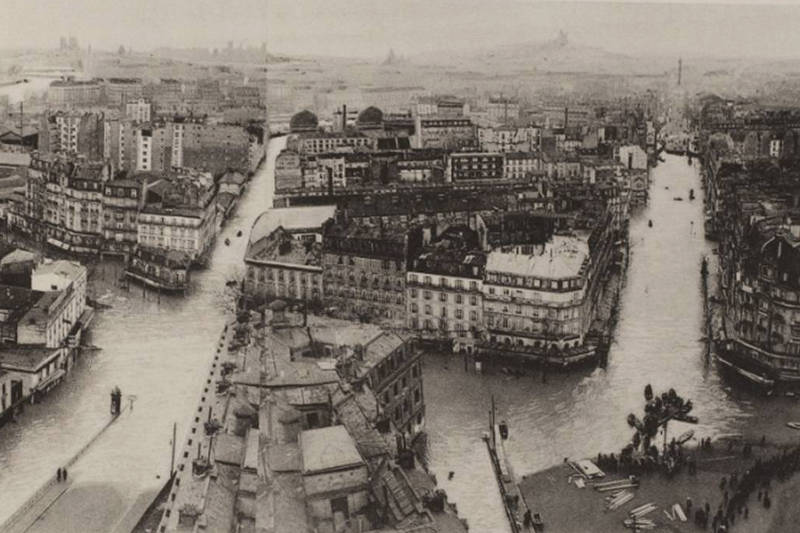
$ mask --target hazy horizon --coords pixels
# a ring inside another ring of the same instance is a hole
[[[572,43],[605,49],[610,52],[637,56],[734,57],[786,58],[800,56],[800,6],[794,5],[603,2],[542,2],[534,0],[397,0],[393,2],[312,0],[140,0],[128,4],[101,0],[76,0],[62,5],[42,0],[4,0],[4,11],[14,22],[0,39],[0,48],[57,48],[60,36],[75,36],[82,48],[91,43],[94,49],[114,50],[121,45],[141,51],[164,47],[221,49],[231,40],[235,45],[258,46],[265,41],[271,54],[295,56],[328,56],[358,58],[380,58],[393,48],[398,55],[413,56],[450,51],[467,51],[553,39],[563,29]]]

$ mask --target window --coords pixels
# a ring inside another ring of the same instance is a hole
[[[470,304],[474,306],[477,305],[477,296],[473,295],[471,296],[470,297]]]
[[[447,294],[443,292],[441,294],[440,292],[439,298],[441,302],[447,302]]]
[[[430,305],[425,305],[424,310],[426,315],[430,315],[432,313]]]
[[[411,306],[411,312],[415,314],[418,313],[418,306],[416,303],[412,303]]]
[[[463,313],[462,309],[456,309],[455,314],[456,318],[460,319],[463,318]]]
[[[418,388],[416,388],[414,392],[414,403],[419,403],[421,399],[420,389]]]

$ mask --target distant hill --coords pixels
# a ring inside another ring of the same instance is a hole
[[[670,68],[674,68],[674,58],[641,58],[610,52],[601,48],[572,43],[564,32],[560,32],[556,38],[544,41],[513,44],[486,49],[428,54],[424,57],[415,58],[415,62],[434,64],[456,64],[478,70],[502,72],[569,72],[637,74],[659,74]]]

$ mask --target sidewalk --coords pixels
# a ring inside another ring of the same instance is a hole
[[[67,482],[57,482],[55,480],[45,488],[41,494],[30,506],[23,514],[5,533],[23,533],[29,530],[34,524],[71,486],[73,482],[69,477]]]
[[[73,478],[69,477],[67,482],[58,482],[54,476],[41,487],[13,514],[0,525],[4,533],[12,533],[28,531],[40,517],[44,515],[47,511],[73,485]],[[102,426],[92,438],[65,463],[64,467],[71,471],[74,464],[78,462],[98,439],[111,427],[117,422],[128,407],[123,406],[119,415],[111,418]]]

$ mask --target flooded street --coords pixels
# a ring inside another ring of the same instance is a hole
[[[120,515],[140,495],[162,485],[169,471],[173,422],[177,422],[178,443],[182,443],[193,411],[201,395],[204,376],[207,372],[215,345],[225,321],[232,317],[234,293],[224,283],[235,276],[241,277],[247,237],[254,218],[272,204],[272,162],[286,139],[272,139],[267,161],[252,180],[234,216],[228,221],[217,239],[211,262],[207,268],[193,273],[191,291],[187,297],[159,295],[132,283],[128,292],[116,287],[120,266],[119,262],[107,261],[98,266],[92,286],[93,295],[111,308],[99,312],[92,326],[89,342],[101,348],[98,352],[85,352],[80,362],[64,383],[37,405],[28,407],[17,423],[9,423],[0,430],[0,521],[6,518],[50,477],[58,467],[81,448],[109,419],[109,393],[116,384],[123,392],[123,406],[129,405],[133,395],[133,411],[126,411],[77,464],[70,476],[81,483],[95,484],[119,495]],[[242,230],[244,236],[236,238],[237,230]],[[223,244],[230,237],[230,247]]]
[[[507,524],[481,434],[487,430],[491,396],[495,396],[499,420],[506,419],[511,431],[505,448],[518,475],[538,471],[569,458],[578,458],[619,451],[632,435],[625,418],[631,412],[642,415],[644,386],[649,383],[659,392],[674,387],[680,395],[693,401],[700,423],[694,428],[698,437],[733,431],[762,431],[787,439],[792,431],[784,427],[785,421],[800,413],[796,399],[767,399],[734,389],[719,375],[715,364],[705,358],[700,264],[703,256],[709,256],[712,282],[717,269],[712,243],[705,241],[703,233],[703,197],[698,165],[689,166],[685,157],[665,155],[666,160],[651,171],[650,205],[632,218],[630,228],[631,258],[626,285],[621,296],[620,319],[606,369],[583,370],[568,374],[549,374],[544,384],[539,373],[518,379],[492,370],[480,375],[465,372],[461,359],[429,356],[425,371],[429,459],[433,471],[474,531],[508,531]],[[690,427],[684,423],[672,423],[669,434],[676,436]],[[688,201],[689,189],[694,188],[696,199]],[[449,471],[455,472],[452,481],[447,480]]]
[[[700,263],[703,255],[713,259],[712,245],[703,238],[703,205],[698,166],[688,166],[685,158],[666,155],[666,161],[653,170],[650,205],[631,220],[631,260],[616,337],[606,369],[588,369],[566,374],[551,373],[544,384],[540,373],[518,378],[490,369],[482,374],[466,373],[460,358],[429,355],[425,370],[429,464],[473,531],[509,531],[482,436],[487,429],[491,396],[495,396],[499,420],[506,419],[511,429],[506,449],[518,475],[540,470],[563,460],[619,450],[631,435],[624,418],[630,412],[641,413],[643,387],[650,382],[657,391],[672,387],[694,402],[698,437],[731,431],[785,431],[784,420],[799,415],[798,402],[788,398],[767,399],[731,389],[704,355]],[[9,515],[109,420],[109,391],[116,385],[121,388],[126,406],[134,395],[133,412],[125,412],[70,473],[84,486],[98,486],[119,498],[106,498],[122,515],[137,497],[160,486],[169,470],[172,424],[177,421],[180,444],[194,410],[218,335],[233,306],[233,294],[224,282],[242,273],[242,260],[251,223],[272,201],[272,164],[285,139],[273,139],[268,160],[253,180],[235,215],[221,231],[209,268],[193,274],[191,293],[185,298],[162,296],[133,284],[128,292],[116,287],[120,264],[109,260],[98,267],[93,287],[96,298],[112,307],[97,314],[89,341],[102,350],[85,353],[77,368],[40,404],[28,407],[20,420],[0,429],[0,521]],[[669,428],[676,435],[688,427],[677,423]],[[689,189],[694,187],[697,199],[688,201]]]

